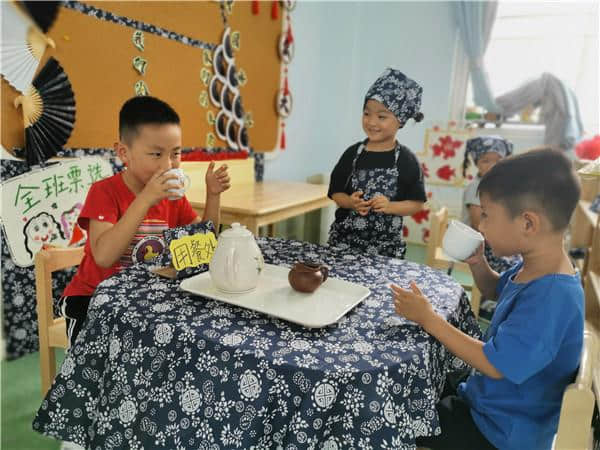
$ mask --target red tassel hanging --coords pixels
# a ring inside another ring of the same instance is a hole
[[[281,135],[280,146],[281,150],[285,150],[286,146],[285,126],[285,125],[286,124],[282,123],[282,128]]]
[[[277,0],[273,0],[271,3],[271,17],[273,20],[277,20],[279,15],[279,6],[278,8],[279,1]]]
[[[292,32],[291,25],[288,25],[288,28],[286,37],[286,41],[289,46],[294,40]]]
[[[254,15],[258,15],[259,13],[259,0],[252,0],[252,14]]]
[[[284,80],[284,86],[283,93],[285,96],[289,95],[290,91],[289,90],[288,80],[287,75]]]

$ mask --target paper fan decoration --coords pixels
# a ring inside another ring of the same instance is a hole
[[[53,41],[45,36],[29,19],[10,2],[0,1],[2,13],[2,41],[0,45],[0,58],[2,62],[0,73],[18,91],[25,94],[31,83],[47,45],[54,47]]]
[[[65,144],[71,134],[75,120],[75,101],[70,82],[59,63],[51,57],[33,81],[32,85],[25,96],[19,96],[15,101],[15,106],[22,105],[25,129],[25,155],[28,166],[43,165],[46,160],[55,155],[57,151]]]
[[[40,29],[46,34],[54,22],[58,13],[58,9],[61,2],[55,1],[21,1],[20,3]]]

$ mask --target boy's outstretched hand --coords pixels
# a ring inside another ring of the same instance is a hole
[[[230,188],[230,178],[228,172],[228,168],[226,164],[221,165],[216,171],[214,170],[215,162],[211,161],[207,169],[205,179],[207,190],[208,195],[217,195]]]
[[[390,285],[393,294],[395,309],[398,314],[424,327],[424,324],[431,315],[435,313],[429,301],[422,293],[414,281],[411,281],[411,290],[405,290],[394,284]]]

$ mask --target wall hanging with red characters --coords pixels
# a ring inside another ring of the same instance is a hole
[[[280,119],[281,128],[280,129],[280,149],[284,150],[286,146],[285,124],[284,120],[291,114],[293,106],[293,101],[288,80],[288,66],[293,59],[295,47],[291,24],[290,13],[296,6],[296,1],[288,1],[281,2],[285,11],[285,16],[282,24],[283,30],[278,42],[278,50],[280,59],[282,63],[282,72],[283,86],[278,92],[276,98],[276,109]]]

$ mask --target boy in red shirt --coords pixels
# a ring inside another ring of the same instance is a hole
[[[161,253],[164,247],[162,232],[167,228],[186,225],[209,220],[218,228],[220,211],[220,194],[231,186],[226,164],[214,171],[214,162],[210,163],[206,175],[206,205],[202,219],[198,217],[184,195],[173,200],[173,190],[182,188],[176,175],[164,173],[170,169],[180,167],[181,158],[182,135],[179,116],[168,104],[156,98],[143,96],[133,98],[125,102],[121,109],[119,117],[119,142],[115,144],[115,151],[126,166],[126,170],[95,183],[91,186],[78,220],[79,226],[88,232],[88,239],[85,245],[83,259],[76,274],[64,291],[60,303],[60,309],[67,322],[67,333],[70,344],[74,343],[84,321],[91,297],[99,283],[129,265],[149,260]]]

